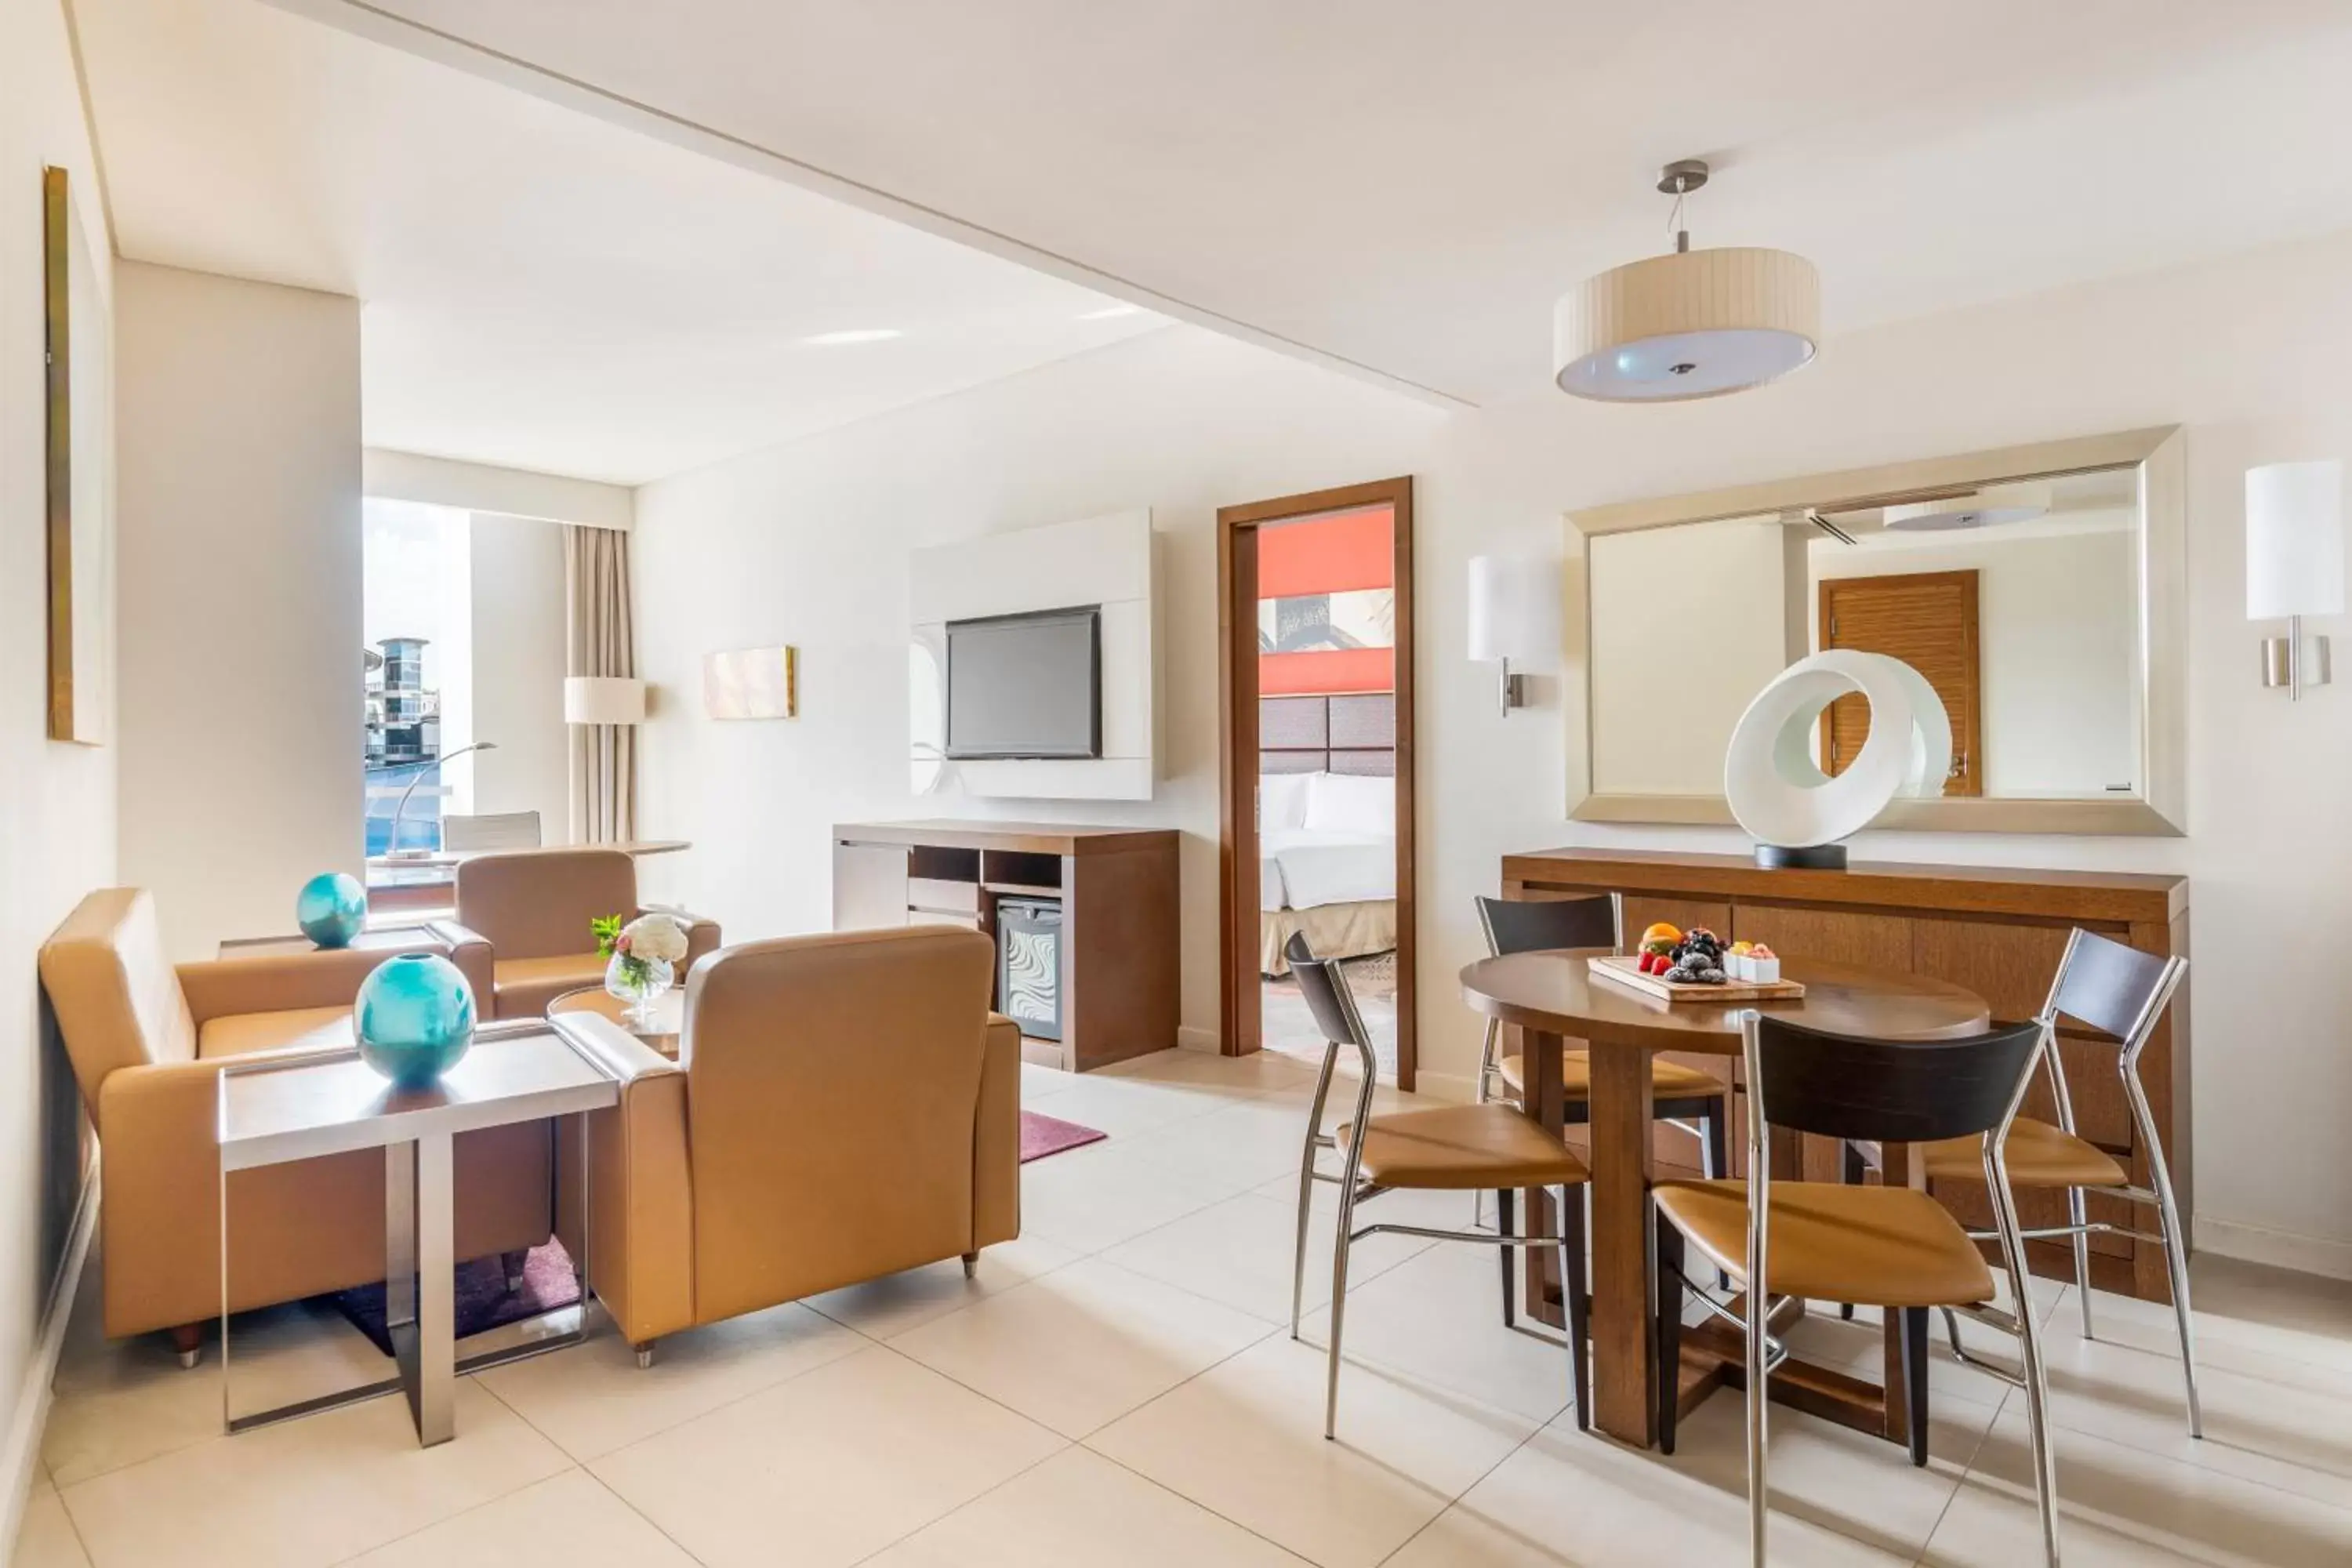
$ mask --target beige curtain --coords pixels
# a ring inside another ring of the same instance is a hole
[[[567,675],[633,678],[635,671],[627,533],[619,531],[584,526],[565,526]],[[576,844],[628,841],[636,837],[635,730],[630,726],[574,724],[570,730],[570,810],[572,838]]]

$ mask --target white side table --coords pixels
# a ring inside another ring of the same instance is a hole
[[[460,1132],[593,1110],[618,1104],[617,1085],[593,1062],[538,1019],[483,1026],[466,1057],[431,1089],[396,1090],[351,1050],[224,1068],[218,1077],[222,1292],[221,1355],[224,1424],[230,1433],[400,1390],[407,1396],[420,1445],[432,1446],[454,1436],[455,1335],[452,1139]],[[373,1148],[383,1149],[386,1173],[387,1321],[399,1375],[340,1393],[240,1416],[230,1408],[228,1176],[234,1172]],[[545,1340],[534,1348],[555,1349],[574,1335]]]

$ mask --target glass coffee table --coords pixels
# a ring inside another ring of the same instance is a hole
[[[608,1019],[658,1053],[676,1060],[683,1026],[685,987],[678,984],[653,1002],[643,1023],[630,1016],[626,1004],[601,987],[585,987],[560,994],[550,1000],[545,1013],[551,1017],[567,1014],[590,1013]]]
[[[458,1363],[455,1342],[453,1140],[459,1132],[587,1112],[618,1104],[618,1085],[594,1061],[539,1019],[482,1026],[467,1055],[434,1087],[419,1091],[396,1089],[350,1049],[224,1068],[217,1077],[222,1279],[221,1366],[224,1426],[231,1433],[397,1391],[405,1394],[421,1447],[453,1437],[455,1378],[458,1372],[577,1342],[579,1331],[539,1339],[525,1352],[504,1351]],[[229,1179],[232,1173],[370,1149],[384,1152],[386,1200],[386,1316],[398,1374],[372,1384],[243,1415],[234,1412],[230,1377]],[[585,1213],[585,1170],[578,1177]],[[585,1279],[587,1259],[575,1262]]]

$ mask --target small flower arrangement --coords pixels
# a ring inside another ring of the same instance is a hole
[[[613,961],[620,974],[634,989],[646,990],[654,977],[654,964],[671,965],[686,957],[688,941],[683,925],[668,914],[654,913],[640,916],[625,923],[618,914],[592,920],[592,932],[597,941],[597,956]]]

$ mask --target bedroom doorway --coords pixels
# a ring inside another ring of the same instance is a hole
[[[1383,1077],[1410,1090],[1416,1074],[1414,1016],[1412,479],[1404,478],[1221,509],[1218,517],[1220,585],[1221,984],[1223,1048],[1230,1055],[1269,1049],[1319,1062],[1325,1047],[1281,955],[1289,935],[1302,932],[1318,956],[1340,958],[1380,1057]]]

